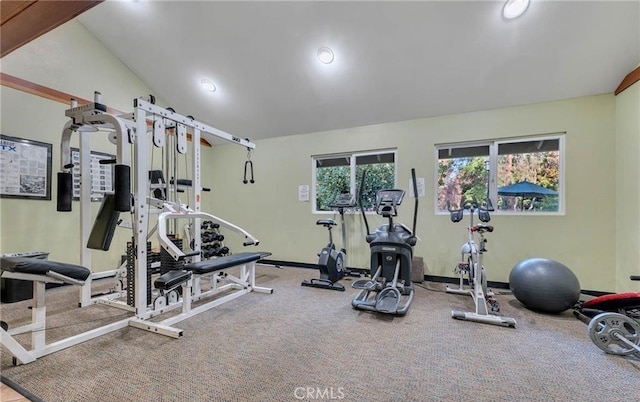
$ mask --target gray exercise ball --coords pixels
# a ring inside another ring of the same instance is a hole
[[[513,268],[509,277],[509,285],[516,299],[528,308],[532,310],[551,313],[560,313],[572,307],[578,302],[580,295],[580,285],[577,277],[568,267],[556,261],[543,258],[530,258],[518,262]]]

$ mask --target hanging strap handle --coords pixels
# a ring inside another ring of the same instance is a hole
[[[244,170],[244,176],[243,183],[245,184],[249,183],[253,184],[255,183],[254,176],[253,163],[251,160],[251,149],[247,148],[248,151],[247,156],[247,161],[245,161]],[[250,178],[248,181],[247,176],[247,167],[251,168],[250,169]]]

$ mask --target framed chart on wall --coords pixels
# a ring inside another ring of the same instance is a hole
[[[45,200],[51,200],[52,152],[52,144],[10,136],[0,135],[0,197],[5,198],[19,198]]]
[[[90,177],[91,189],[91,201],[101,201],[106,193],[113,193],[113,164],[101,164],[100,161],[105,160],[115,160],[115,155],[95,151],[91,151],[90,161],[91,169]],[[73,180],[73,200],[80,200],[80,156],[79,149],[71,147],[71,161],[74,166],[72,170]]]

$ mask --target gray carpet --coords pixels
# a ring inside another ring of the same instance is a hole
[[[509,294],[498,295],[503,314],[517,319],[519,327],[512,329],[450,319],[451,309],[469,311],[473,304],[471,297],[445,294],[443,284],[427,284],[417,288],[413,305],[405,317],[390,317],[354,310],[349,303],[355,292],[345,279],[346,292],[300,287],[301,280],[317,276],[317,271],[292,268],[280,269],[258,266],[258,285],[274,287],[274,295],[252,293],[175,325],[185,331],[184,338],[174,339],[132,328],[127,328],[42,358],[28,365],[12,366],[10,357],[4,349],[0,360],[3,375],[45,401],[292,401],[300,400],[391,401],[619,401],[640,400],[640,358],[606,355],[589,340],[585,325],[568,312],[558,315],[542,315],[527,310]],[[77,290],[70,287],[47,290],[48,324],[56,329],[48,331],[48,342],[122,318],[122,311],[103,306],[76,309]],[[2,305],[2,319],[15,326],[30,320],[29,301]]]

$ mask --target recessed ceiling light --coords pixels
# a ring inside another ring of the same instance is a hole
[[[503,15],[506,19],[513,19],[518,17],[524,13],[527,9],[531,0],[507,0],[504,6],[502,11]]]
[[[325,64],[329,64],[333,62],[334,58],[334,55],[331,49],[327,47],[320,47],[317,52],[317,56],[320,61],[321,62]]]
[[[214,83],[211,81],[207,79],[202,79],[201,82],[202,87],[207,91],[211,92],[215,92],[216,91],[216,87]]]

